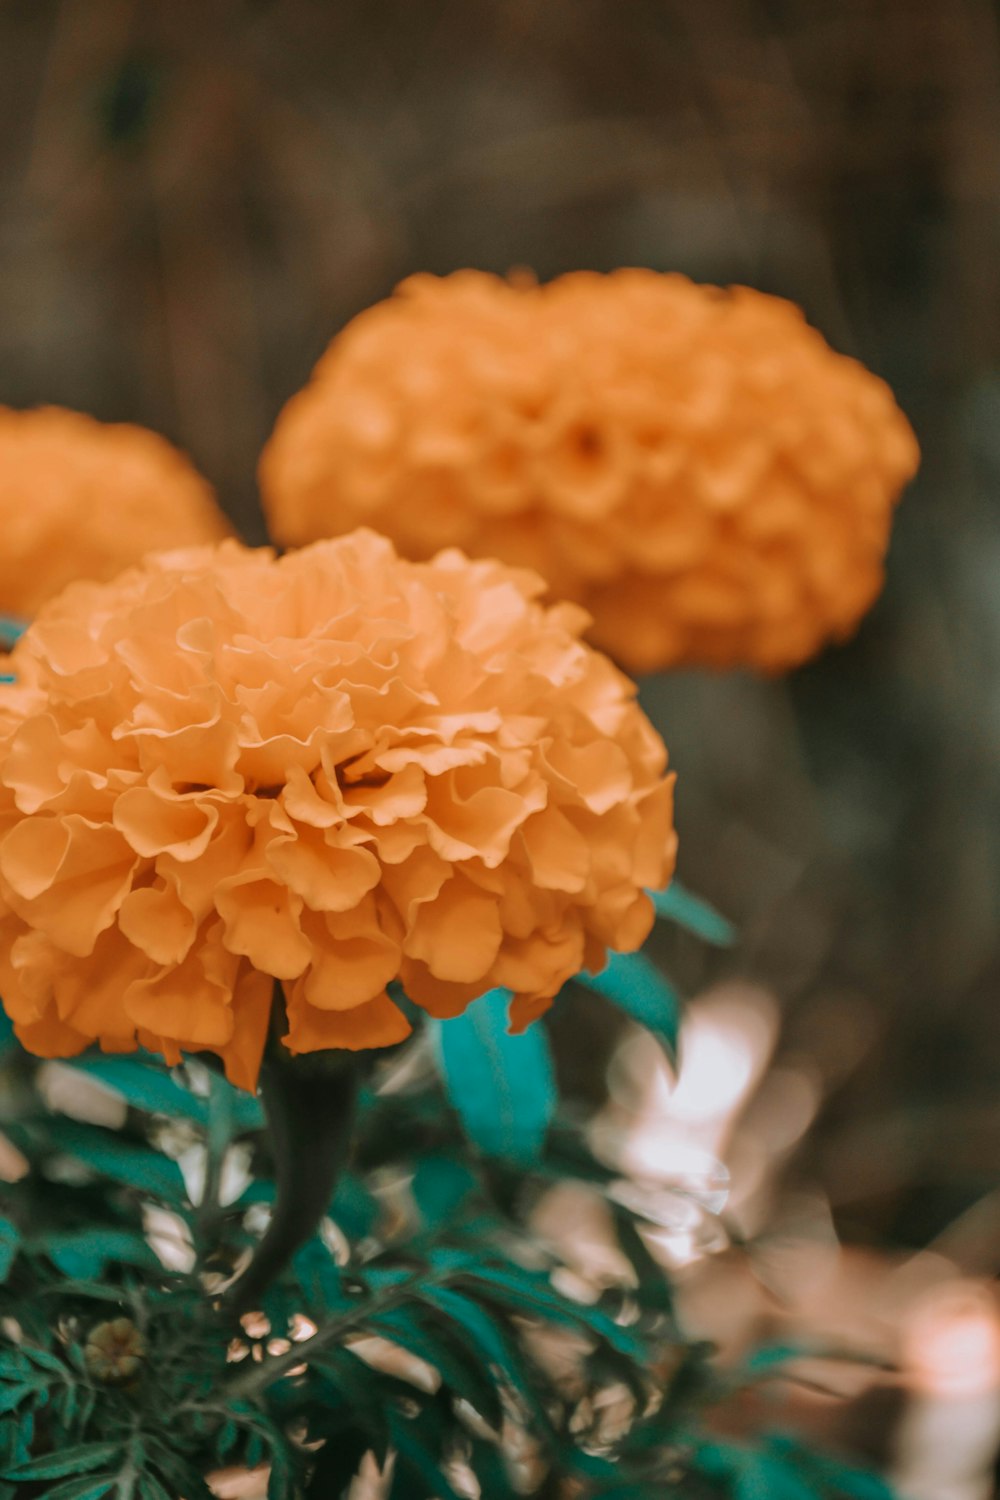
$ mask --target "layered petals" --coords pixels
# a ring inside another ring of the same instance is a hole
[[[389,299],[362,313],[329,345],[308,386],[289,401],[263,454],[259,477],[272,536],[285,545],[300,545],[368,523],[392,538],[406,557],[429,558],[445,543],[539,572],[557,597],[580,602],[593,616],[592,639],[632,672],[695,664],[783,671],[851,632],[879,592],[895,502],[919,462],[914,435],[886,385],[855,361],[834,353],[791,303],[740,286],[728,290],[633,268],[606,275],[580,271],[539,286],[472,271],[409,278]]]
[[[106,425],[78,412],[55,408],[20,411],[0,408],[0,514],[3,520],[4,547],[0,552],[0,610],[29,618],[64,586],[78,579],[108,580],[152,550],[210,542],[225,536],[229,529],[209,487],[183,455],[157,434],[129,424]]]
[[[45,1055],[69,1055],[93,1041],[116,1052],[144,1045],[175,1061],[186,1051],[214,1051],[239,1087],[255,1087],[277,985],[284,996],[290,1050],[390,1047],[411,1030],[391,985],[436,1016],[454,1016],[483,991],[506,984],[517,997],[517,1017],[535,1015],[584,962],[599,967],[607,947],[634,947],[652,918],[643,887],[666,882],[675,853],[665,749],[637,707],[633,685],[580,641],[581,612],[540,605],[538,578],[449,552],[428,563],[403,562],[384,538],[364,531],[280,558],[233,544],[160,555],[107,586],[78,585],[47,605],[10,658],[18,682],[0,687],[0,993],[25,1045]]]

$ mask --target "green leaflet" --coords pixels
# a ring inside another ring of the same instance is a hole
[[[818,1500],[822,1497],[847,1497],[851,1500],[893,1500],[891,1489],[874,1474],[826,1458],[789,1439],[775,1435],[766,1438],[758,1448],[732,1443],[702,1443],[695,1452],[696,1466],[701,1473],[726,1484],[726,1493],[736,1500]]]
[[[521,1035],[513,1035],[507,1030],[508,991],[496,989],[479,998],[461,1016],[431,1023],[432,1042],[445,1089],[471,1141],[484,1155],[500,1158],[520,1166],[530,1166],[539,1155],[557,1102],[552,1062],[544,1029],[534,1025]]]
[[[131,1056],[86,1054],[69,1062],[70,1066],[103,1084],[135,1108],[176,1118],[186,1118],[204,1126],[208,1119],[208,1101],[175,1082],[163,1065],[146,1062]]]
[[[463,1327],[428,1305],[383,1313],[372,1318],[367,1326],[425,1361],[438,1371],[443,1382],[456,1397],[464,1398],[495,1430],[500,1428],[503,1416],[499,1392],[481,1358],[478,1345],[472,1340],[462,1340]]]
[[[43,1251],[64,1274],[74,1279],[99,1280],[109,1264],[126,1264],[148,1269],[161,1270],[160,1262],[143,1236],[135,1231],[103,1229],[83,1229],[74,1231],[49,1233],[31,1247]]]
[[[460,1160],[441,1154],[430,1154],[419,1158],[414,1173],[411,1188],[422,1217],[429,1227],[435,1228],[448,1222],[476,1187],[476,1180],[472,1172]]]
[[[675,879],[664,891],[649,892],[658,917],[671,920],[713,946],[730,946],[735,942],[737,934],[732,924],[703,899],[690,892]]]
[[[121,1444],[112,1442],[94,1442],[61,1449],[50,1454],[34,1459],[4,1473],[3,1477],[10,1480],[23,1481],[80,1475],[109,1464],[116,1464],[122,1455]]]
[[[435,1457],[425,1446],[421,1439],[422,1435],[414,1430],[416,1424],[392,1413],[390,1417],[390,1426],[393,1443],[397,1451],[397,1466],[414,1470],[420,1480],[428,1486],[427,1494],[435,1496],[435,1500],[462,1500],[441,1470]],[[397,1490],[394,1484],[393,1493]]]
[[[138,1478],[138,1490],[141,1500],[171,1500],[169,1493],[153,1474],[147,1471]]]
[[[116,1484],[118,1475],[107,1475],[102,1478],[72,1479],[46,1492],[46,1500],[101,1500]]]
[[[116,1132],[54,1116],[46,1122],[47,1144],[78,1159],[100,1175],[176,1206],[185,1205],[187,1198],[183,1177],[179,1168],[174,1161],[152,1148],[123,1141]]]
[[[581,973],[574,981],[604,996],[631,1018],[651,1032],[661,1043],[671,1060],[676,1058],[681,1008],[681,1002],[674,988],[650,960],[641,953],[621,954],[612,953],[604,970],[596,976]]]
[[[0,1415],[16,1409],[23,1400],[39,1391],[40,1387],[38,1383],[33,1382],[16,1385],[0,1384]]]
[[[588,1331],[606,1342],[619,1353],[641,1361],[648,1352],[643,1339],[631,1329],[619,1324],[598,1308],[588,1304],[571,1302],[555,1290],[545,1276],[523,1270],[512,1265],[502,1269],[489,1264],[469,1266],[468,1276],[482,1296],[492,1297],[521,1315],[534,1312],[552,1322]]]

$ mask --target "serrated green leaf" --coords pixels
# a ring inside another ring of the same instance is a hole
[[[62,1118],[54,1118],[47,1122],[47,1132],[51,1147],[73,1156],[98,1174],[151,1197],[160,1199],[173,1205],[183,1205],[187,1200],[183,1176],[176,1162],[149,1147],[129,1143],[118,1138],[114,1132]]]
[[[482,1153],[528,1167],[539,1155],[557,1102],[554,1072],[544,1029],[534,1025],[518,1036],[507,1031],[509,992],[497,989],[482,996],[460,1016],[430,1023],[434,1050],[445,1089],[471,1141]]]
[[[730,946],[736,941],[737,933],[731,923],[719,913],[707,902],[689,891],[675,879],[664,891],[649,892],[658,916],[672,921],[714,946]]]
[[[121,1444],[109,1442],[94,1442],[60,1450],[31,1460],[13,1469],[5,1471],[3,1478],[19,1481],[60,1478],[70,1475],[79,1475],[120,1460],[122,1453]]]
[[[602,972],[594,977],[583,972],[574,981],[602,995],[657,1038],[672,1060],[676,1057],[681,1010],[681,1002],[674,988],[651,961],[643,953],[613,954]]]

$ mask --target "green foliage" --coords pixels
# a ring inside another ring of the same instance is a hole
[[[737,1500],[815,1500],[815,1496],[831,1500],[892,1500],[892,1491],[877,1476],[823,1456],[786,1437],[775,1435],[756,1445],[711,1442],[699,1444],[694,1455],[696,1472],[718,1483],[715,1493]]]
[[[680,1021],[680,999],[672,986],[649,959],[641,953],[611,954],[605,968],[596,976],[582,974],[574,981],[601,994],[631,1019],[643,1026],[657,1038],[672,1061],[676,1058]]]
[[[661,918],[671,920],[707,943],[724,947],[732,945],[736,939],[736,932],[731,924],[704,900],[690,892],[675,878],[665,890],[650,893],[657,915]]]
[[[676,1325],[669,1283],[645,1244],[640,1217],[616,1200],[613,1179],[558,1101],[544,1025],[514,1038],[506,1030],[506,997],[495,993],[414,1043],[408,1056],[383,1062],[363,1092],[354,1157],[338,1183],[329,1219],[264,1296],[261,1315],[239,1321],[219,1292],[260,1237],[260,1216],[274,1196],[268,1140],[258,1104],[195,1062],[173,1072],[153,1058],[86,1056],[71,1064],[82,1084],[115,1092],[128,1108],[121,1130],[80,1122],[50,1108],[36,1084],[37,1066],[14,1045],[0,1051],[0,1126],[32,1164],[24,1180],[0,1188],[0,1499],[95,1500],[207,1500],[207,1475],[227,1464],[270,1465],[270,1500],[338,1500],[367,1452],[393,1462],[391,1500],[450,1500],[461,1493],[460,1466],[470,1466],[488,1500],[526,1493],[509,1471],[509,1438],[519,1432],[537,1455],[537,1493],[563,1476],[602,1500],[648,1500],[669,1490],[697,1496],[846,1496],[884,1500],[880,1484],[780,1439],[747,1448],[707,1440],[702,1413],[732,1391],[733,1377],[716,1372],[709,1347],[687,1341]],[[528,1227],[532,1206],[551,1185],[571,1180],[602,1199],[635,1284],[579,1301],[563,1290],[558,1255]],[[679,1020],[676,995],[646,960],[632,957],[587,983],[672,1048]],[[602,1394],[615,1392],[628,1410],[620,1432],[608,1436],[599,1417]],[[249,1162],[252,1177],[221,1192],[236,1167]],[[739,1376],[749,1383],[767,1377],[766,1361]]]
[[[471,1141],[486,1155],[499,1157],[520,1166],[537,1160],[555,1109],[555,1080],[545,1030],[537,1026],[515,1036],[506,1029],[510,993],[499,989],[482,996],[461,1015],[445,1022],[431,1022],[431,1034],[445,1089]]]

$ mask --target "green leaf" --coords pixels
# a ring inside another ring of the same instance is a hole
[[[534,1025],[521,1035],[511,1035],[507,1029],[508,991],[496,989],[479,998],[460,1016],[432,1023],[432,1040],[445,1089],[472,1143],[486,1155],[501,1158],[520,1166],[530,1166],[539,1155],[555,1109],[556,1091],[553,1068],[544,1029]]]
[[[529,1415],[533,1426],[551,1448],[563,1449],[563,1440],[553,1426],[546,1404],[549,1393],[533,1376],[516,1341],[476,1302],[459,1292],[430,1284],[421,1293],[422,1299],[437,1305],[458,1325],[464,1328],[485,1362],[499,1370]],[[576,1468],[601,1476],[605,1466],[596,1457],[575,1453]],[[539,1311],[536,1306],[526,1305],[527,1300],[522,1296],[512,1303],[513,1310],[522,1313]],[[580,1324],[568,1316],[564,1322],[578,1330]],[[545,1315],[552,1317],[550,1308]]]
[[[464,1349],[457,1336],[462,1330],[440,1314],[435,1320],[432,1308],[389,1311],[372,1318],[366,1326],[422,1359],[438,1371],[444,1384],[457,1397],[463,1397],[494,1429],[499,1429],[503,1416],[499,1393],[483,1364],[477,1345],[473,1343],[470,1357],[468,1343]],[[421,1310],[424,1318],[417,1320]]]
[[[147,1112],[163,1114],[175,1118],[186,1118],[203,1125],[208,1121],[208,1101],[174,1081],[164,1066],[127,1056],[94,1054],[72,1059],[68,1065],[101,1083],[124,1099],[129,1105]]]
[[[649,892],[658,916],[672,921],[714,946],[729,947],[736,941],[737,933],[732,924],[704,900],[690,892],[675,879],[664,891]]]
[[[0,1385],[0,1415],[14,1410],[29,1396],[37,1393],[40,1387],[37,1383],[33,1382],[13,1386],[7,1385]]]
[[[619,1245],[628,1259],[636,1276],[640,1305],[643,1309],[663,1313],[673,1320],[674,1304],[674,1294],[669,1276],[663,1266],[654,1258],[634,1223],[631,1214],[619,1205],[611,1204]]]
[[[72,1479],[46,1492],[45,1500],[102,1500],[116,1483],[117,1475],[108,1475],[101,1478]]]
[[[350,1299],[344,1294],[340,1269],[330,1251],[319,1236],[314,1236],[294,1256],[293,1267],[300,1286],[306,1298],[307,1311],[326,1313],[345,1304]]]
[[[267,1493],[268,1500],[291,1500],[294,1477],[287,1450],[281,1434],[275,1432],[270,1445],[270,1470],[268,1478]]]
[[[170,1494],[155,1476],[148,1471],[139,1477],[138,1488],[141,1500],[172,1500]]]
[[[350,1241],[357,1242],[371,1233],[378,1219],[380,1210],[378,1201],[359,1176],[350,1171],[343,1171],[339,1177],[329,1215]]]
[[[443,1154],[432,1154],[421,1157],[416,1167],[412,1182],[412,1191],[422,1218],[429,1227],[434,1228],[450,1221],[476,1187],[476,1179],[464,1163]]]
[[[0,1217],[0,1283],[5,1283],[15,1260],[20,1241],[20,1234],[16,1226],[9,1220],[4,1217]]]
[[[83,1474],[109,1463],[118,1462],[122,1452],[120,1444],[108,1442],[94,1442],[67,1448],[39,1457],[6,1472],[3,1477],[19,1481],[59,1478],[69,1475]]]
[[[176,1163],[150,1147],[126,1143],[111,1131],[61,1118],[53,1118],[46,1123],[50,1146],[76,1158],[100,1175],[147,1195],[175,1205],[186,1203],[186,1190],[182,1173]]]
[[[137,1232],[121,1230],[81,1229],[73,1231],[50,1233],[36,1244],[66,1276],[87,1280],[96,1280],[102,1276],[109,1264],[126,1264],[152,1270],[162,1270],[161,1263],[142,1235]]]
[[[600,1309],[587,1304],[571,1302],[557,1293],[546,1278],[526,1271],[516,1271],[513,1265],[502,1269],[487,1264],[470,1269],[470,1278],[474,1280],[482,1295],[492,1296],[520,1314],[535,1312],[554,1322],[589,1331],[619,1352],[631,1358],[641,1360],[648,1354],[644,1340],[634,1331],[617,1323]]]
[[[405,1418],[390,1414],[390,1425],[393,1443],[397,1451],[397,1462],[414,1470],[421,1481],[428,1486],[427,1494],[434,1496],[436,1500],[462,1500],[441,1471],[434,1455],[430,1454]]]
[[[398,1388],[411,1398],[415,1393],[414,1388],[392,1380],[374,1371],[346,1347],[325,1350],[310,1362],[314,1368],[344,1400],[351,1411],[356,1424],[364,1429],[370,1439],[368,1443],[380,1464],[384,1460],[389,1438],[388,1418],[389,1412],[388,1403]],[[333,1404],[328,1397],[324,1404]]]
[[[582,972],[575,981],[601,994],[626,1014],[656,1036],[672,1060],[676,1058],[681,1009],[681,1002],[674,988],[649,959],[642,953],[620,954],[611,953],[606,968],[594,977]]]

